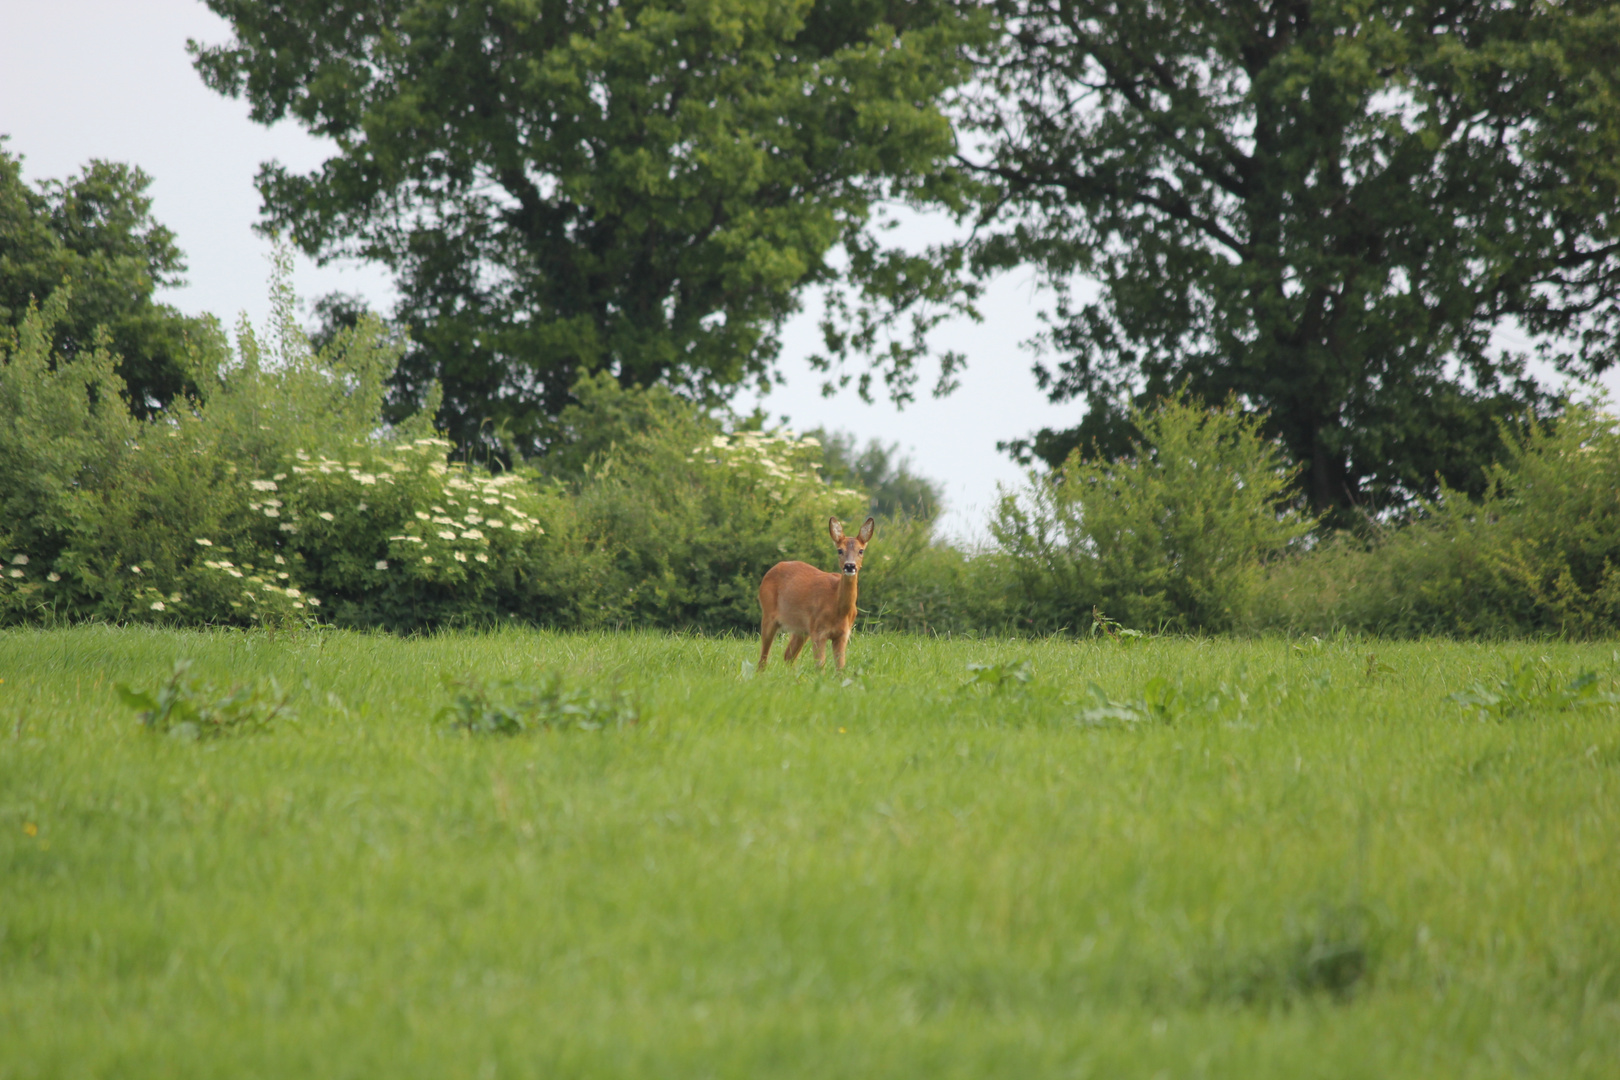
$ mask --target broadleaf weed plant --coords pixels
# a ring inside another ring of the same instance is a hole
[[[149,732],[185,741],[269,732],[277,721],[295,719],[289,705],[290,695],[282,690],[273,678],[234,686],[222,695],[214,686],[190,675],[190,660],[177,660],[168,679],[153,692],[139,691],[120,681],[113,687],[125,705],[138,712],[137,721]]]
[[[618,690],[601,696],[587,690],[565,688],[561,675],[553,672],[538,686],[508,680],[491,687],[475,675],[457,677],[444,674],[442,681],[452,700],[435,714],[435,722],[444,724],[447,730],[464,736],[487,735],[511,736],[539,730],[569,730],[592,731],[633,726],[640,722],[640,711],[635,702]]]
[[[1597,673],[1588,669],[1568,680],[1544,659],[1527,662],[1516,658],[1509,662],[1503,674],[1494,679],[1480,681],[1450,695],[1450,700],[1472,711],[1481,719],[1506,719],[1534,713],[1560,712],[1575,709],[1610,707],[1620,704],[1620,694],[1603,690]]]

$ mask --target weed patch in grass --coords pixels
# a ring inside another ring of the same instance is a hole
[[[235,686],[222,695],[210,684],[189,675],[191,661],[182,659],[175,661],[170,677],[153,692],[138,691],[121,682],[113,685],[123,703],[138,714],[137,721],[149,731],[185,741],[270,732],[277,720],[293,720],[288,694],[283,692],[273,677]]]

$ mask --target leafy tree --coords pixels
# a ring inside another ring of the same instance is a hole
[[[32,301],[42,304],[63,286],[72,293],[72,305],[60,306],[52,344],[55,351],[68,359],[94,350],[98,330],[104,330],[136,415],[148,415],[185,388],[187,338],[214,341],[219,335],[210,320],[189,317],[153,299],[156,288],[181,285],[185,263],[172,232],[151,218],[150,176],[128,165],[94,160],[76,176],[40,183],[36,191],[21,179],[22,158],[8,153],[0,136],[0,324],[17,331]]]
[[[981,269],[1031,262],[1045,273],[1057,297],[1037,375],[1054,400],[1085,399],[1090,411],[1080,428],[1040,434],[1016,448],[1058,464],[1078,442],[1116,453],[1130,441],[1128,406],[1181,386],[1209,401],[1240,394],[1303,467],[1300,486],[1314,509],[1340,515],[1435,493],[1438,480],[1478,493],[1500,444],[1498,421],[1550,406],[1526,372],[1531,350],[1507,347],[1496,331],[1516,328],[1532,340],[1534,354],[1564,372],[1592,376],[1615,362],[1620,304],[1620,6],[1610,3],[1453,0],[1404,3],[1292,0],[1233,4],[1003,0],[1009,34],[971,118],[990,146],[983,168],[997,186],[992,212],[1010,225],[975,247]],[[1078,275],[1101,283],[1095,299],[1072,286]]]
[[[828,433],[822,428],[806,433],[821,442],[823,453],[822,475],[830,482],[870,493],[869,513],[887,518],[912,517],[929,523],[939,515],[944,493],[939,482],[912,472],[910,458],[898,455],[899,444],[885,445],[877,439],[870,440],[864,450],[858,450],[856,436],[847,432]]]
[[[444,385],[444,420],[458,439],[474,438],[482,426],[529,449],[540,443],[580,374],[606,371],[626,387],[664,383],[699,401],[714,402],[745,381],[768,382],[778,349],[777,331],[805,286],[834,279],[828,255],[839,246],[901,304],[935,273],[926,261],[881,250],[866,229],[874,201],[936,193],[949,184],[954,136],[938,102],[967,71],[956,44],[983,23],[944,0],[472,0],[381,0],[341,6],[318,0],[207,0],[235,31],[226,45],[190,45],[204,82],[225,95],[246,97],[261,124],[292,118],[337,145],[337,155],[306,176],[270,162],[259,174],[266,231],[288,231],[311,256],[377,259],[395,273],[401,298],[396,313],[415,342],[396,379],[401,410],[435,378]]]

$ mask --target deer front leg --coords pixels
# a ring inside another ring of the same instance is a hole
[[[805,643],[809,640],[807,635],[794,633],[790,638],[783,655],[783,662],[788,665],[792,664],[802,650]]]
[[[819,669],[824,667],[826,654],[827,643],[827,639],[823,637],[814,637],[812,640],[812,646],[817,667]]]
[[[831,639],[837,669],[841,671],[845,668],[846,658],[846,651],[850,633],[846,633]]]

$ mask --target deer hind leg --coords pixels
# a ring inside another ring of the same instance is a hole
[[[837,669],[843,671],[846,661],[846,651],[849,638],[848,632],[842,635],[832,639],[832,646]]]
[[[812,640],[812,645],[815,661],[818,668],[824,667],[827,647],[827,639],[824,637],[817,637]]]
[[[761,672],[765,670],[768,658],[778,626],[774,618],[768,617],[763,621],[761,630],[762,640],[762,646],[756,672]],[[791,647],[790,647],[788,659],[791,660]]]
[[[786,646],[782,659],[785,664],[791,665],[800,653],[808,639],[808,635],[793,632]]]

